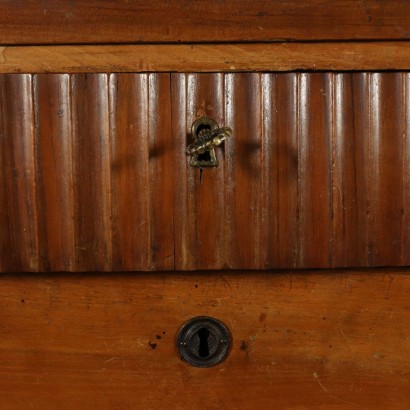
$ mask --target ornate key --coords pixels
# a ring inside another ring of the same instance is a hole
[[[232,136],[232,131],[230,127],[219,128],[218,124],[213,120],[203,116],[195,121],[192,126],[192,134],[194,142],[187,147],[186,151],[187,155],[191,157],[190,164],[191,166],[200,168],[211,167],[218,167],[218,162],[215,153],[215,148],[219,146],[223,141]]]

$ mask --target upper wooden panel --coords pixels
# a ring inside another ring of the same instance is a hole
[[[410,265],[410,73],[273,73],[197,74],[79,74],[0,75],[0,271],[168,270],[297,268],[404,265]],[[219,167],[205,170],[201,185],[198,170],[190,167],[185,151],[192,122],[203,114],[213,118],[220,124],[232,127],[234,136],[218,149]]]
[[[6,0],[0,5],[0,44],[30,44],[117,43],[160,42],[210,42],[235,41],[315,40],[404,39],[410,38],[410,11],[407,0],[391,0],[387,1],[371,0],[366,1],[348,0],[338,0],[327,2],[320,0],[307,0],[303,1],[289,0],[280,1],[268,0],[228,0],[224,1],[182,0],[135,1],[123,0],[50,0],[43,1],[27,0],[16,1]]]

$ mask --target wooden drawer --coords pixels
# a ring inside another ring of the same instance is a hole
[[[349,73],[81,74],[0,75],[0,267],[2,271],[88,271],[313,268],[388,266],[404,266],[410,264],[410,77],[407,72],[387,73]],[[185,152],[193,120],[204,115],[232,128],[234,136],[217,152],[219,167],[205,170],[201,185],[198,170],[190,166]]]
[[[272,1],[128,0],[2,1],[0,18],[0,408],[8,409],[247,409],[409,409],[410,310],[408,305],[410,248],[410,11],[407,0]],[[230,346],[227,360],[212,368],[194,368],[182,359],[178,331],[187,320],[206,315],[223,321],[229,330],[219,345]],[[219,167],[205,170],[200,184],[200,171],[191,167],[185,151],[191,140],[191,123],[203,115],[233,129],[233,135],[217,151]]]
[[[293,271],[277,273],[249,272],[104,274],[75,274],[1,275],[0,280],[0,405],[10,410],[32,409],[155,409],[159,408],[190,409],[321,409],[350,410],[361,408],[376,410],[406,410],[409,403],[408,390],[410,366],[410,310],[408,300],[410,285],[409,270],[380,269],[361,271]],[[181,361],[176,348],[176,333],[185,320],[204,314],[224,320],[232,334],[232,348],[226,361],[215,367],[200,370]]]

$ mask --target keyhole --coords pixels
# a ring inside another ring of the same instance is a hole
[[[231,340],[229,331],[223,323],[218,320],[211,317],[203,316],[199,316],[191,319],[182,326],[177,337],[177,344],[179,353],[181,358],[193,366],[205,368],[213,366],[223,361],[228,355],[230,348]]]
[[[198,331],[198,336],[200,340],[199,349],[199,356],[204,358],[209,356],[209,351],[208,340],[210,333],[208,329],[204,327]]]
[[[205,134],[211,131],[211,129],[210,125],[206,123],[203,123],[198,126],[196,133],[199,138],[203,137]],[[205,151],[204,153],[198,155],[198,160],[200,161],[204,161],[206,162],[211,161],[211,156],[209,151]]]

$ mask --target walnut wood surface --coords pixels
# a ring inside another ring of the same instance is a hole
[[[409,73],[359,73],[219,74],[149,74],[1,75],[0,83],[0,271],[86,271],[309,268],[388,266],[405,266],[410,264],[410,79]],[[235,135],[218,152],[219,168],[205,170],[202,185],[199,179],[199,170],[190,167],[185,152],[192,122],[203,114],[213,118],[222,126],[231,126]]]
[[[60,275],[1,275],[0,280],[0,407],[9,410],[32,409],[153,409],[162,408],[185,409],[338,409],[407,410],[410,406],[408,390],[410,378],[410,276],[408,270],[382,270],[375,271],[326,271],[274,273],[251,272],[178,274]],[[175,337],[180,325],[196,315],[210,315],[226,322],[232,334],[233,344],[230,355],[224,363],[211,369],[196,369],[181,361],[175,347]]]
[[[0,39],[1,44],[103,43],[176,42],[272,41],[283,40],[349,40],[410,39],[410,13],[407,0],[377,1],[337,0],[326,2],[319,0],[306,0],[302,1],[288,0],[277,1],[271,0],[209,0],[158,0],[154,1],[140,0],[136,1],[122,0],[66,0],[40,1],[28,0],[12,1],[8,0],[1,3],[0,10]]]
[[[268,268],[408,265],[410,261],[409,178],[409,75],[389,73],[325,74],[172,74],[173,131],[177,161],[174,199],[175,205],[175,261],[177,269]],[[205,170],[202,185],[199,180],[199,170],[191,168],[185,158],[186,134],[192,121],[203,115],[215,118],[221,125],[233,127],[234,135],[218,153],[220,165],[217,169]]]
[[[33,46],[12,46],[0,47],[0,73],[41,73],[118,72],[179,72],[266,71],[319,70],[337,71],[344,70],[410,70],[410,47],[408,42],[389,41],[391,42],[329,42],[278,43],[226,44],[155,44],[145,45]]]
[[[123,76],[97,74],[91,75],[0,76],[0,200],[0,267],[2,271],[12,270],[34,271],[38,270],[73,271],[121,269],[125,270],[170,269],[174,268],[173,255],[172,198],[173,184],[164,164],[171,163],[170,136],[170,76],[160,74]],[[167,199],[165,207],[160,197]]]

